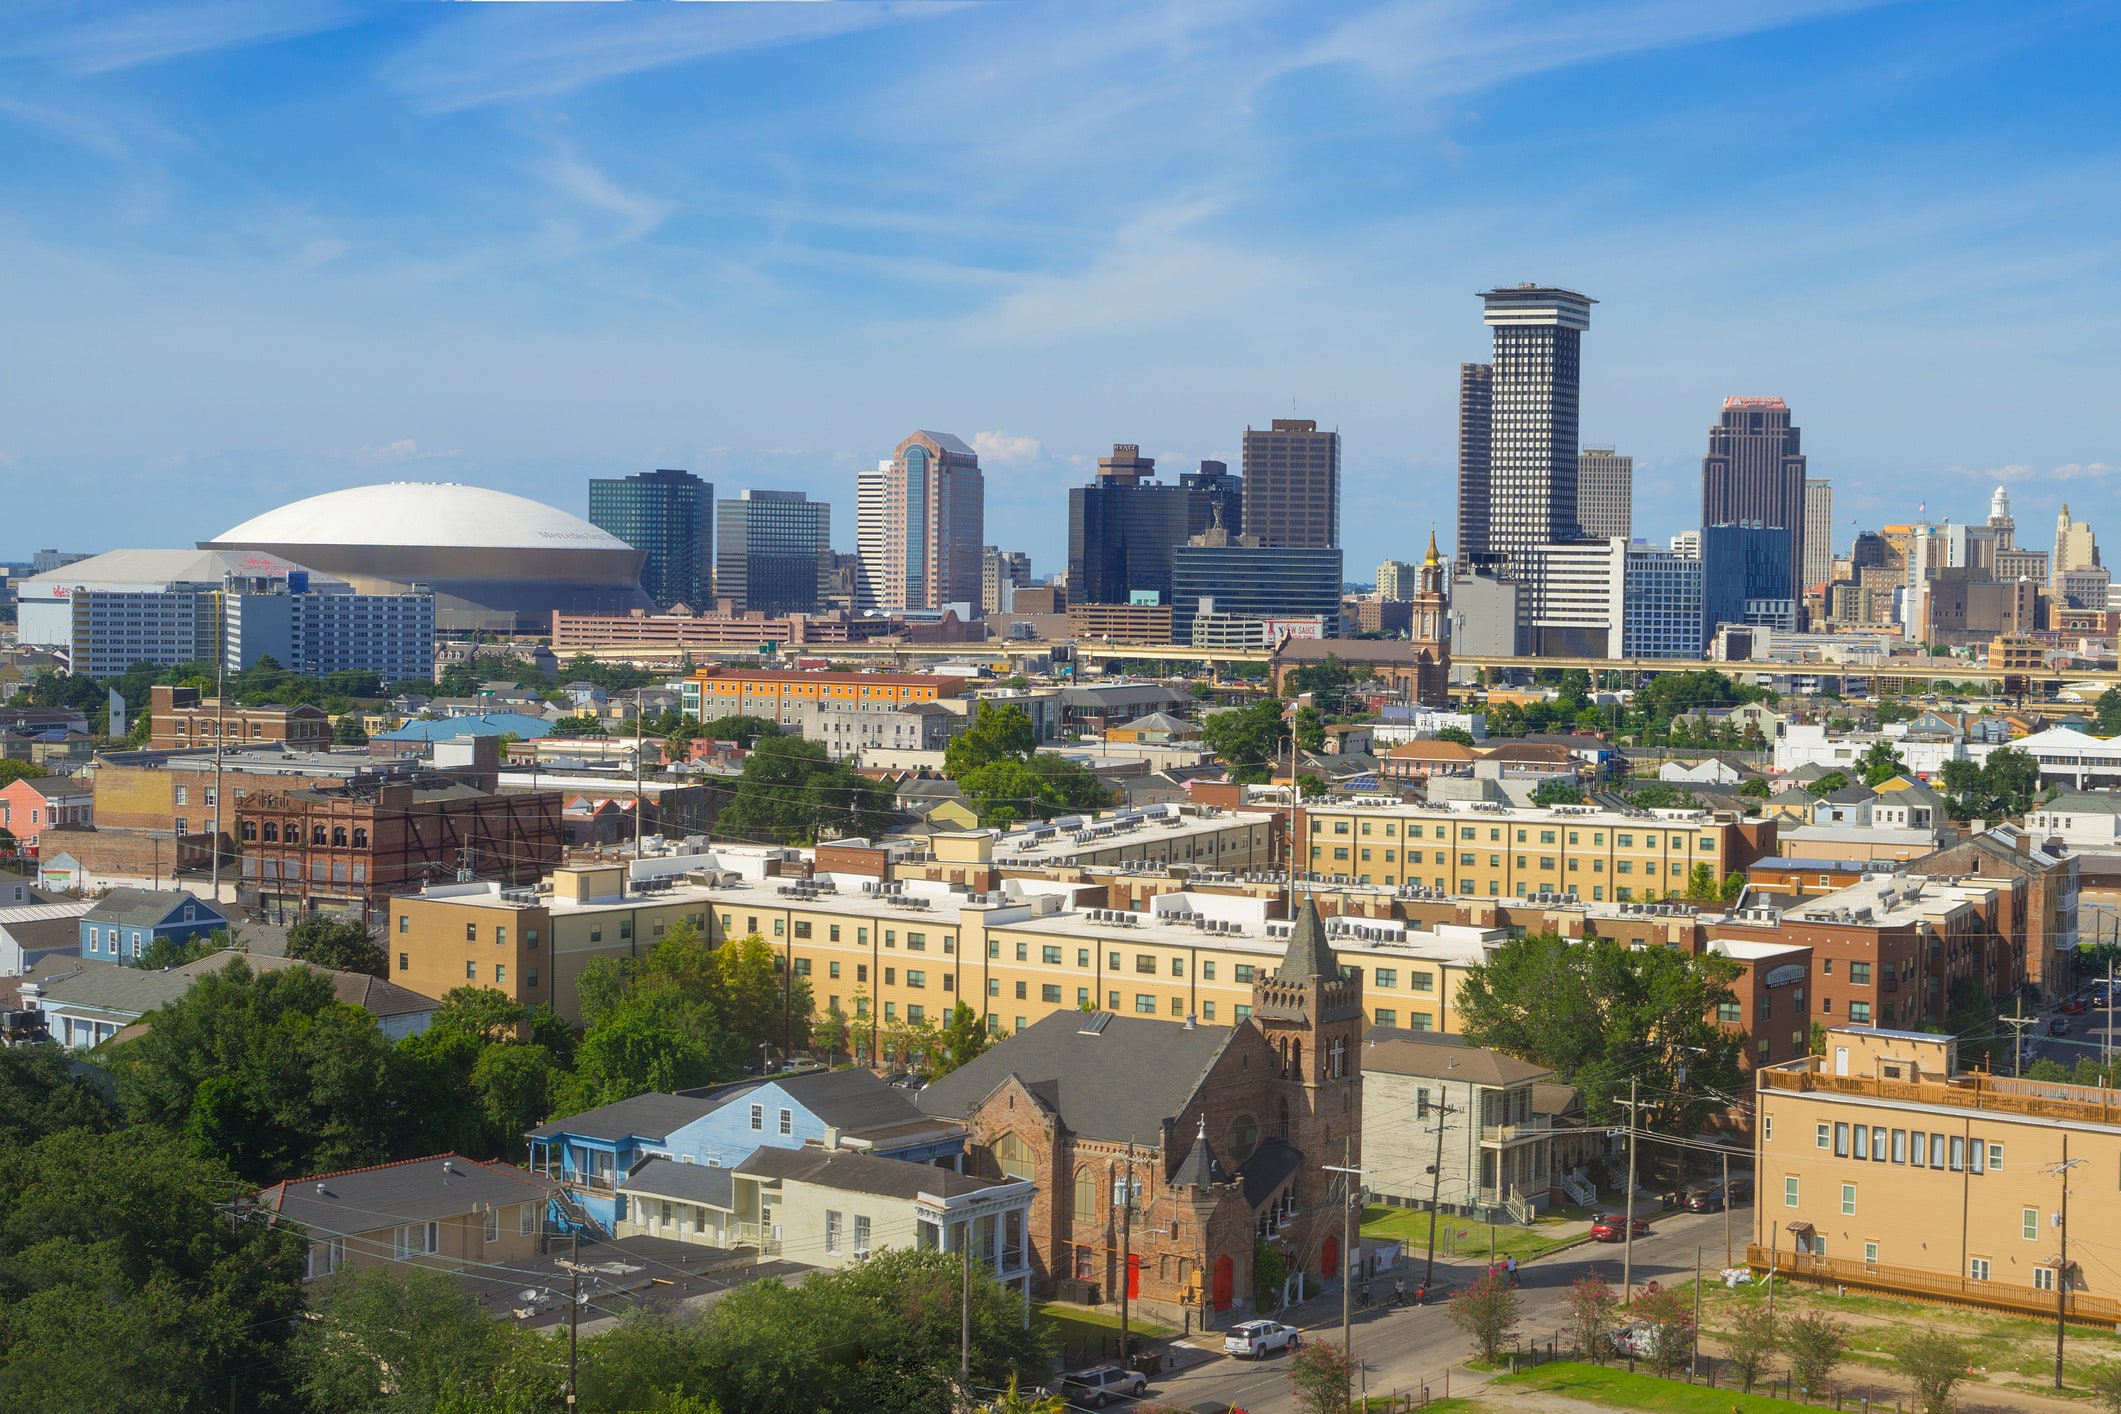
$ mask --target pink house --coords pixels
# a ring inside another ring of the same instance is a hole
[[[56,825],[91,826],[93,817],[93,792],[89,782],[67,777],[22,778],[0,789],[0,828],[9,831],[23,852],[34,853],[42,831]]]

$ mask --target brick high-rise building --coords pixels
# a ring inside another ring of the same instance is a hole
[[[1703,460],[1701,525],[1751,523],[1790,530],[1789,583],[1800,596],[1805,566],[1806,476],[1799,429],[1793,425],[1787,404],[1781,397],[1727,397],[1718,424],[1709,430],[1709,449]]]
[[[1335,548],[1339,547],[1341,446],[1338,432],[1321,432],[1313,419],[1273,419],[1268,430],[1246,428],[1243,439],[1243,532],[1267,548]]]
[[[1585,448],[1578,455],[1578,518],[1584,536],[1591,539],[1632,538],[1632,456],[1618,454],[1615,448]]]
[[[617,479],[592,479],[589,484],[589,522],[648,555],[641,572],[642,589],[663,609],[682,601],[697,610],[711,598],[714,533],[714,486],[685,470],[661,469]]]
[[[1461,369],[1461,528],[1474,518],[1486,527],[1460,545],[1460,553],[1498,555],[1523,560],[1537,547],[1575,540],[1580,536],[1578,505],[1578,446],[1581,334],[1588,328],[1591,300],[1577,292],[1529,284],[1483,291],[1484,321],[1492,330],[1493,352],[1484,380],[1475,364]],[[1484,394],[1488,411],[1485,458],[1469,455],[1479,438],[1467,428]],[[1467,506],[1468,481],[1478,483],[1470,488],[1476,507]]]
[[[984,479],[975,450],[954,435],[923,430],[910,434],[875,472],[862,475],[858,496],[857,547],[863,563],[865,604],[888,610],[936,610],[957,602],[977,606],[981,601],[981,556],[984,527]]]

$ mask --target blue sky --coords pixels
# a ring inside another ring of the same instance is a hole
[[[217,3],[140,7],[16,1],[0,22],[0,552],[189,543],[297,495],[387,479],[461,480],[517,490],[582,514],[588,477],[680,465],[736,488],[797,487],[834,502],[836,541],[852,548],[853,475],[916,426],[955,431],[987,452],[990,539],[1060,568],[1066,492],[1114,441],[1136,441],[1172,469],[1236,454],[1242,427],[1295,411],[1343,431],[1350,577],[1451,530],[1456,363],[1485,355],[1475,289],[1527,279],[1571,285],[1599,299],[1585,347],[1584,439],[1637,455],[1637,533],[1661,537],[1693,523],[1704,434],[1725,394],[1782,394],[1796,411],[1814,472],[1836,483],[1838,533],[1915,514],[1979,518],[2000,479],[2037,545],[2061,501],[2111,534],[2121,342],[2115,339],[2119,18],[2097,4],[1623,3],[875,3],[504,6]]]

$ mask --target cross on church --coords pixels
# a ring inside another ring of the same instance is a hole
[[[1344,1073],[1345,1043],[1339,1039],[1335,1039],[1332,1044],[1331,1051],[1331,1067],[1326,1078],[1337,1078]]]

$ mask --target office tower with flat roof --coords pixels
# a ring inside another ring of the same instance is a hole
[[[2058,514],[2056,535],[2051,567],[2054,573],[2100,567],[2100,557],[2092,527],[2085,521],[2074,520],[2066,502]]]
[[[1831,484],[1827,479],[1809,479],[1805,480],[1804,556],[1800,594],[1813,592],[1833,579],[1834,569],[1833,528],[1833,498]]]
[[[1754,522],[1707,525],[1700,531],[1700,558],[1703,564],[1704,638],[1712,640],[1722,624],[1764,624],[1788,629],[1795,627],[1795,603],[1788,546],[1792,533],[1785,527],[1769,527]]]
[[[1577,493],[1581,334],[1588,328],[1591,300],[1578,292],[1529,284],[1483,291],[1484,321],[1492,331],[1492,353],[1487,382],[1489,410],[1484,494],[1486,529],[1481,553],[1524,559],[1535,547],[1571,541],[1580,536]],[[1461,423],[1467,415],[1467,378],[1461,370]],[[1462,434],[1462,485],[1466,475]]]
[[[1582,534],[1591,539],[1632,538],[1632,457],[1608,448],[1583,448],[1578,457],[1577,507]]]
[[[955,435],[920,430],[903,439],[890,459],[862,477],[858,497],[857,547],[863,561],[866,594],[875,607],[889,611],[937,611],[955,603],[975,607],[981,602],[981,553],[984,534],[984,480],[976,452]]]
[[[662,608],[682,602],[699,609],[711,598],[714,538],[714,486],[683,469],[660,469],[616,479],[592,479],[589,484],[589,522],[647,555],[641,574],[642,589]]]
[[[985,546],[982,550],[982,584],[981,607],[984,614],[989,616],[1014,612],[1014,590],[1020,586],[1029,587],[1032,583],[1031,564],[1028,554],[1018,551],[1003,551],[997,546]]]
[[[1704,561],[1698,557],[1632,546],[1626,556],[1623,616],[1622,656],[1629,659],[1648,658],[1697,659],[1705,648],[1704,615]]]
[[[1460,564],[1491,564],[1488,545],[1490,531],[1489,496],[1493,371],[1489,364],[1466,363],[1460,366],[1458,429],[1458,510],[1456,557]]]
[[[1313,419],[1272,419],[1269,429],[1246,428],[1243,438],[1243,533],[1267,548],[1335,548],[1339,547],[1341,447],[1338,432],[1321,432]]]
[[[1193,493],[1189,498],[1189,536],[1201,534],[1218,525],[1234,537],[1243,533],[1243,476],[1230,474],[1225,461],[1202,459],[1195,471],[1180,473],[1179,484]]]
[[[737,498],[717,502],[717,591],[733,611],[762,613],[768,617],[817,613],[821,607],[823,582],[831,571],[830,504],[810,501],[803,492],[747,489]]]
[[[1806,476],[1799,429],[1792,424],[1790,411],[1781,397],[1727,397],[1718,424],[1709,430],[1709,447],[1702,464],[1702,525],[1749,523],[1789,530],[1788,597],[1801,597],[1805,564]]]
[[[1386,601],[1404,602],[1413,600],[1420,586],[1420,566],[1410,562],[1386,559],[1378,568],[1376,578],[1378,597]]]

